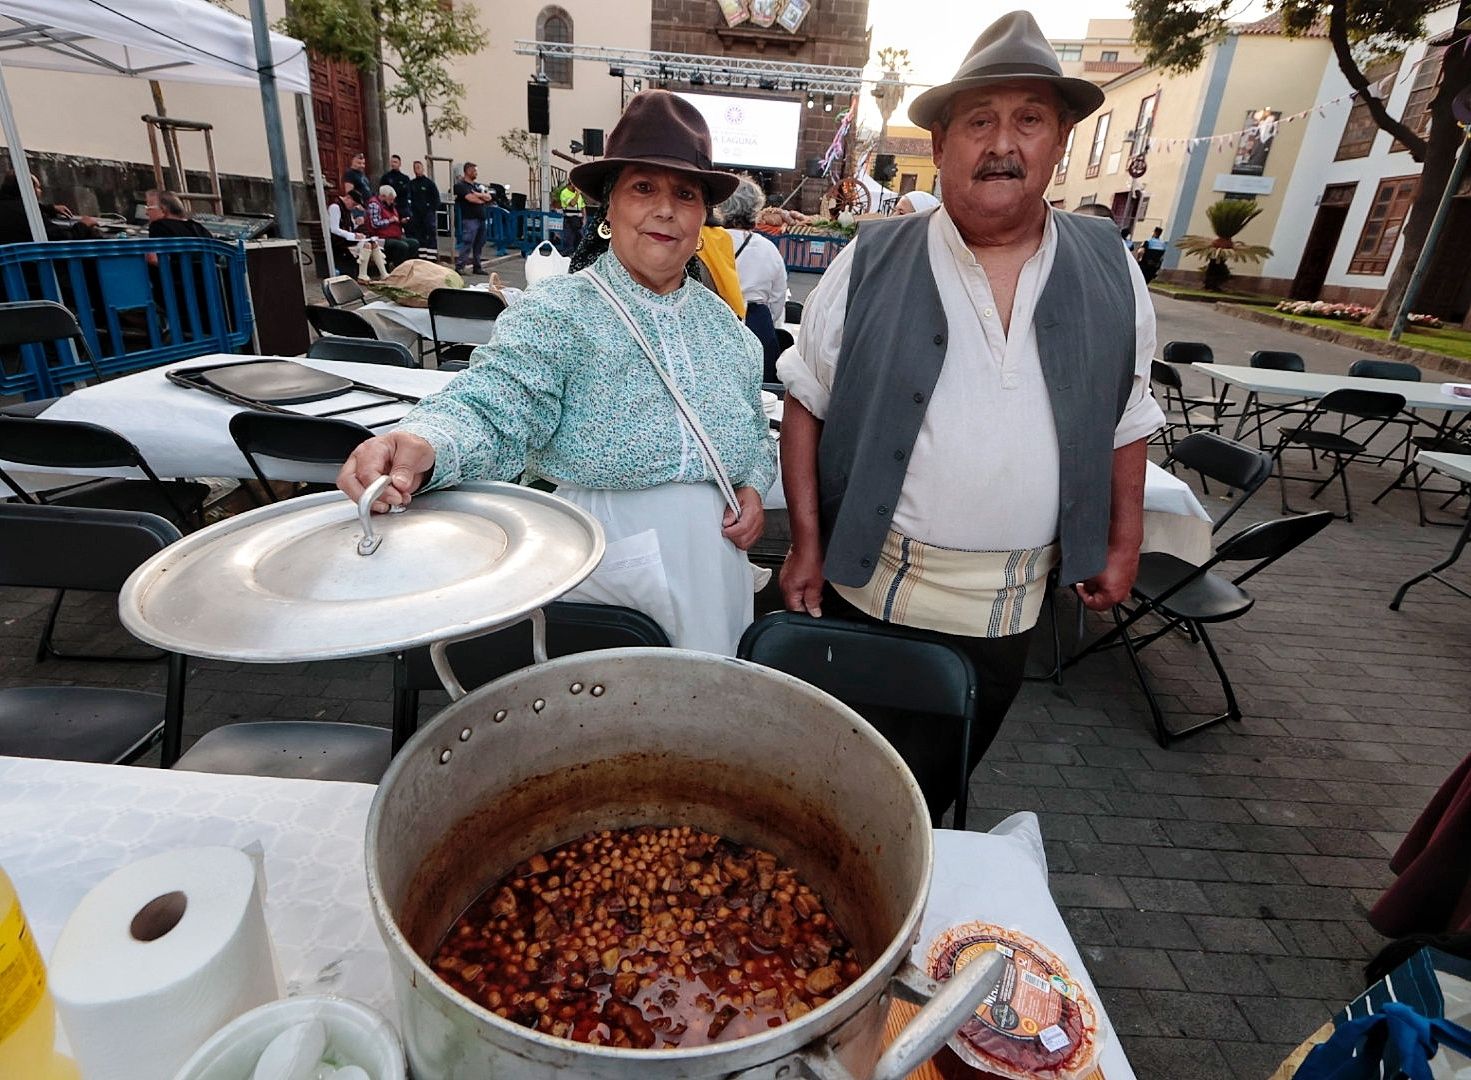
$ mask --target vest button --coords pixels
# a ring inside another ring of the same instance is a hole
[[[865,557],[860,560],[860,565],[865,568],[870,567],[871,565],[871,559]]]
[[[938,346],[943,345],[944,343],[944,336],[941,334],[936,334],[933,338],[933,343]]]
[[[924,394],[917,392],[913,395],[913,399],[915,403],[919,404],[923,403],[924,399]]]
[[[877,508],[877,513],[881,516],[886,516],[888,513],[888,507],[885,505],[879,505]]]
[[[894,452],[894,459],[897,461],[902,461],[905,457],[905,450],[899,449]]]

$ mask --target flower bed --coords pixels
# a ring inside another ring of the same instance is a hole
[[[1302,315],[1341,320],[1359,323],[1370,314],[1373,309],[1364,305],[1342,302],[1284,300],[1276,305],[1276,310],[1295,315]],[[1411,313],[1407,319],[1411,325],[1431,329],[1440,329],[1444,324],[1436,317],[1431,315]]]

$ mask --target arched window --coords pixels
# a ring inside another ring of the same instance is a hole
[[[572,18],[566,10],[557,6],[547,6],[537,16],[536,40],[541,41],[566,44],[574,42]],[[573,87],[573,65],[571,59],[547,57],[544,61],[544,71],[551,85],[555,87],[568,88]]]

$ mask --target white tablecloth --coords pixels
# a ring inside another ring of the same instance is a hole
[[[267,921],[290,993],[333,992],[363,1000],[397,1022],[385,952],[368,907],[363,856],[366,815],[375,789],[368,785],[193,773],[0,757],[0,863],[13,878],[42,952],[48,955],[68,915],[84,894],[112,870],[150,854],[185,846],[261,844],[265,851]],[[955,922],[978,919],[1013,927],[1051,947],[1091,991],[1102,1015],[1107,1015],[1047,888],[1045,856],[1035,815],[1016,814],[988,834],[936,831],[936,873],[915,959],[921,965],[933,934]],[[1108,1038],[1101,1061],[1106,1080],[1132,1080],[1134,1075],[1116,1037]]]
[[[48,419],[86,421],[106,426],[129,439],[158,474],[164,477],[250,477],[248,467],[228,433],[229,418],[244,409],[209,393],[172,385],[165,376],[166,370],[255,359],[244,355],[216,354],[173,363],[79,389],[59,399],[42,414]],[[421,397],[442,389],[454,373],[380,365],[293,358],[296,362],[383,389]],[[335,474],[335,468],[266,462],[266,473],[274,479],[326,482]],[[344,418],[383,431],[408,410],[408,404],[391,402]],[[292,407],[295,412],[318,415],[374,400],[365,394],[353,394]],[[127,470],[96,470],[99,474],[127,475]],[[17,466],[12,474],[22,480],[27,471]],[[9,473],[11,465],[0,464]]]
[[[385,318],[412,331],[420,338],[431,341],[435,335],[427,308],[405,306],[391,301],[381,300],[365,304],[358,310]],[[489,340],[494,328],[493,322],[452,318],[441,318],[437,321],[440,342],[482,344]],[[505,287],[502,291],[508,305],[516,302],[524,291]],[[467,287],[483,291],[488,287],[484,283]]]

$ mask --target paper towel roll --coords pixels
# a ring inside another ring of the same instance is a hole
[[[49,966],[51,986],[65,1032],[85,1080],[152,1080],[173,1075],[189,1056],[219,1028],[244,1012],[280,996],[279,980],[266,925],[255,863],[243,852],[224,846],[170,851],[133,863],[113,873],[85,896],[62,929]]]

